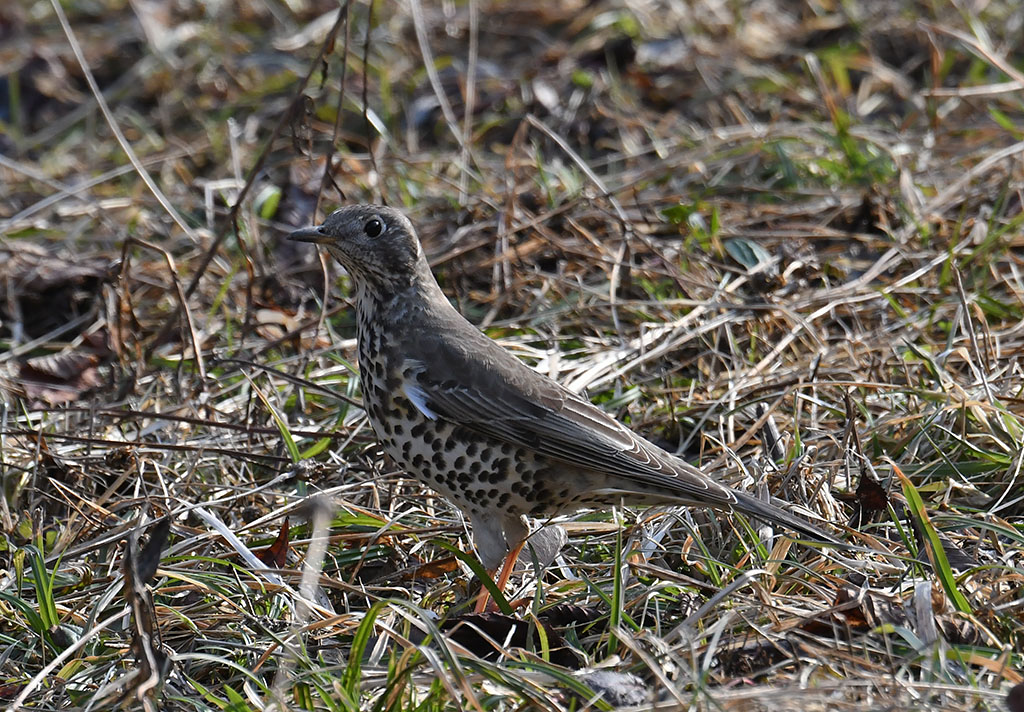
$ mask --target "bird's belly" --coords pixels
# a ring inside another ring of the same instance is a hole
[[[536,516],[551,515],[571,508],[578,494],[577,477],[533,451],[479,433],[467,427],[442,418],[429,419],[401,393],[392,393],[371,386],[364,389],[364,398],[373,428],[384,450],[403,470],[451,501],[465,513],[478,516],[517,515],[526,514]]]

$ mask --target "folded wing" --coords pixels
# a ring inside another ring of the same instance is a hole
[[[475,330],[481,341],[471,337],[473,350],[471,359],[465,342],[449,339],[434,341],[443,352],[423,354],[423,358],[407,360],[404,367],[405,390],[416,394],[417,407],[429,417],[441,417],[498,439],[530,449],[575,468],[621,476],[629,485],[622,490],[643,493],[657,492],[685,503],[722,507],[736,504],[736,496],[730,489],[706,477],[701,472],[629,430],[594,405],[534,371]],[[462,343],[464,348],[448,347],[452,343]]]

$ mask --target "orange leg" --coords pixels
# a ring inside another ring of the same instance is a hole
[[[524,540],[510,550],[501,568],[495,581],[498,590],[503,592],[509,578],[526,540]],[[478,614],[483,613],[494,608],[490,595],[486,587],[484,587],[478,597],[474,612]]]

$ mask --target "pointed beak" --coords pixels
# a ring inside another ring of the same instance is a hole
[[[328,241],[329,237],[323,233],[320,227],[306,227],[293,231],[288,235],[288,239],[296,241],[315,243],[321,244]]]

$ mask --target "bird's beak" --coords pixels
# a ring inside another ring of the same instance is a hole
[[[288,239],[298,241],[322,244],[329,240],[328,236],[323,233],[320,227],[306,227],[293,231],[288,235]]]

